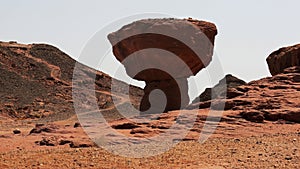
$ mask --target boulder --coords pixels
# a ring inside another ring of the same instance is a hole
[[[82,125],[78,122],[77,121],[74,125],[74,128],[82,127],[80,126]]]
[[[287,68],[296,66],[300,66],[300,44],[297,44],[297,45],[286,47],[280,48],[279,50],[275,51],[268,56],[267,59],[266,58],[268,64],[270,73],[274,76],[275,75],[282,73],[286,73],[285,72],[284,70]]]
[[[35,128],[32,129],[29,134],[35,134],[33,133],[38,134],[43,132],[48,133],[55,133],[59,128],[60,127],[54,124],[37,124],[36,123]]]
[[[18,129],[16,129],[12,131],[14,132],[12,133],[17,134],[21,134],[21,131]]]

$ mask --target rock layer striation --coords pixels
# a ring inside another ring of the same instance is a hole
[[[300,66],[300,44],[297,44],[297,45],[286,47],[280,48],[279,50],[275,51],[272,53],[267,57],[267,61],[269,68],[270,72],[273,76],[277,74],[284,73],[284,70],[287,68],[295,66]]]

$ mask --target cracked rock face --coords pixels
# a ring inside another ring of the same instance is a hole
[[[148,19],[140,20],[124,26],[119,30],[108,35],[108,38],[113,47],[113,52],[117,60],[121,62],[125,67],[127,74],[134,79],[141,80],[146,82],[145,93],[141,103],[140,110],[143,111],[150,110],[154,112],[174,110],[183,108],[189,103],[187,78],[198,73],[202,69],[206,67],[212,60],[214,40],[217,33],[216,26],[212,23],[190,19],[175,19],[168,18],[164,19]],[[151,94],[155,89],[162,91]],[[166,105],[164,110],[160,110],[164,103]],[[166,104],[163,100],[166,99]]]
[[[267,61],[269,68],[270,72],[273,76],[282,73],[286,73],[283,71],[287,68],[296,66],[300,66],[300,44],[297,44],[297,45],[286,47],[280,48],[279,50],[275,51],[272,53],[267,57]]]

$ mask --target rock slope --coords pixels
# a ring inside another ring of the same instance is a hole
[[[130,121],[122,120],[114,122],[113,126],[126,134],[139,137],[151,137],[159,133],[163,133],[170,129],[173,124],[180,124],[186,127],[194,122],[193,128],[185,139],[198,139],[198,134],[202,131],[206,120],[211,121],[220,122],[215,134],[225,136],[229,127],[233,131],[228,135],[234,135],[233,133],[242,135],[247,134],[252,135],[271,131],[267,128],[277,128],[283,130],[286,126],[288,131],[299,131],[300,115],[300,67],[296,66],[290,66],[274,76],[265,78],[247,83],[232,76],[228,75],[217,85],[213,88],[215,93],[208,89],[200,96],[200,100],[195,100],[192,104],[187,107],[188,110],[181,111],[186,119],[180,121],[177,117],[180,112],[176,111],[169,112],[158,117],[153,117],[150,119],[158,119],[147,123],[137,123]],[[218,88],[219,84],[225,83],[225,79],[228,83],[228,88]],[[197,114],[196,121],[189,117],[193,111]],[[223,95],[224,91],[227,91],[227,98],[218,98],[219,95]],[[129,126],[134,126],[134,128],[129,127],[117,128],[125,123]],[[220,103],[224,103],[224,113],[220,107]],[[296,124],[292,126],[286,125],[277,125],[280,124]],[[208,114],[211,110],[215,111],[215,114]],[[217,95],[212,99],[213,94]]]
[[[75,64],[80,64],[82,76],[76,78],[82,81],[94,80],[96,95],[98,102],[98,108],[103,109],[113,107],[112,98],[110,91],[112,78],[104,73],[100,72],[78,63],[66,54],[55,47],[44,44],[32,44],[26,45],[13,42],[8,43],[0,42],[0,68],[1,72],[0,85],[0,116],[11,118],[24,119],[28,118],[39,119],[46,119],[49,121],[55,121],[69,118],[75,115],[72,96],[72,85],[73,71]],[[138,104],[135,100],[139,100],[143,92],[141,89],[131,86],[130,91],[132,102]],[[122,88],[116,90],[121,94],[126,94],[126,90]],[[119,82],[121,84],[125,85],[125,83]]]

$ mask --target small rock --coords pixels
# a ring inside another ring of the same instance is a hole
[[[55,146],[55,144],[52,140],[45,138],[44,137],[41,141],[38,141],[34,142],[38,145],[43,146]]]
[[[73,142],[69,144],[70,146],[70,148],[84,148],[93,147],[93,145],[89,143],[83,143]]]
[[[292,157],[291,156],[287,156],[286,155],[285,160],[292,160]]]
[[[22,132],[18,129],[16,129],[12,131],[14,132],[12,133],[16,134],[20,134]]]
[[[132,129],[140,127],[140,126],[134,123],[122,123],[124,124],[120,124],[111,126],[112,128],[117,129]]]
[[[257,141],[256,144],[262,144],[262,141]]]
[[[41,123],[37,123],[35,126],[36,128],[44,126],[46,124]]]
[[[73,144],[73,142],[69,140],[60,140],[59,145],[72,144]]]
[[[82,127],[80,126],[82,125],[78,122],[77,121],[74,125],[74,128]]]
[[[235,142],[240,142],[240,138],[239,140],[238,138],[233,141]]]
[[[53,124],[46,124],[48,125],[40,124],[36,124],[36,127],[31,130],[29,134],[31,134],[36,133],[36,134],[44,132],[48,133],[52,133],[56,131],[59,127]]]

